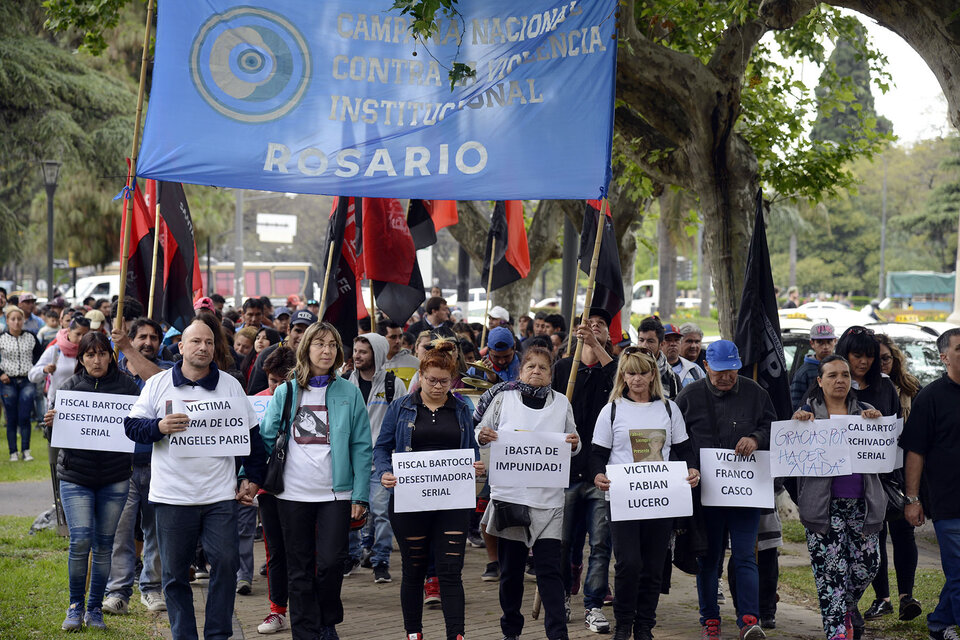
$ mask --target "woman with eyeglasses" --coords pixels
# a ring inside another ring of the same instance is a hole
[[[609,403],[600,411],[594,431],[590,459],[590,472],[598,489],[605,492],[611,488],[606,472],[606,464],[625,464],[644,461],[678,459],[686,461],[688,468],[687,482],[694,488],[700,480],[699,465],[689,439],[681,412],[675,403],[664,396],[656,360],[640,347],[627,347],[620,355]],[[669,551],[673,518],[610,522],[614,554],[616,559],[614,612],[616,623],[614,640],[652,640],[665,560]]]
[[[899,595],[898,618],[904,621],[912,620],[922,613],[922,604],[912,596],[918,562],[918,551],[913,527],[903,517],[902,512],[888,513],[879,537],[880,555],[880,566],[872,585],[875,592],[875,599],[864,614],[864,619],[871,620],[891,614],[894,610],[890,596],[886,543],[888,534],[893,544],[894,560]],[[913,399],[919,392],[921,386],[918,380],[907,371],[906,357],[889,336],[879,333],[876,337],[881,372],[894,385],[905,422],[909,414]],[[884,478],[904,487],[903,469],[896,469],[890,474],[885,474]]]
[[[532,548],[537,585],[543,605],[547,640],[567,639],[564,585],[561,578],[561,547],[564,504],[564,488],[550,488],[508,487],[491,483],[491,500],[481,521],[488,534],[498,537],[498,554],[500,573],[501,630],[507,639],[521,636],[524,618],[520,612],[524,587],[524,573],[529,552]],[[579,453],[581,446],[571,406],[566,397],[551,388],[553,358],[550,350],[532,345],[524,352],[518,380],[502,384],[486,409],[476,429],[478,443],[484,448],[497,439],[500,431],[525,431],[563,433],[574,454]],[[530,522],[525,525],[504,521],[508,511],[518,515],[518,520]]]
[[[42,348],[36,336],[24,330],[25,314],[19,307],[10,305],[5,311],[6,328],[0,335],[0,392],[6,416],[7,439],[11,462],[33,460],[30,449],[31,426],[30,419],[34,407],[36,388],[28,378],[29,372],[40,356]],[[20,436],[20,453],[18,456],[17,437],[18,431]]]
[[[456,347],[452,341],[440,340],[422,357],[419,372],[420,388],[393,401],[384,417],[374,454],[377,472],[385,489],[393,489],[397,483],[392,464],[392,453],[397,452],[415,452],[451,449],[474,449],[476,473],[482,474],[484,470],[473,434],[472,407],[450,391],[457,374]],[[473,508],[420,512],[396,513],[392,495],[389,508],[391,523],[401,552],[402,564],[401,603],[405,630],[409,640],[422,640],[422,589],[428,569],[429,553],[433,552],[448,640],[462,640],[464,636],[465,608],[462,574],[466,536]]]
[[[260,426],[267,455],[271,454],[281,430],[289,434],[283,476],[284,490],[276,495],[278,512],[286,550],[290,617],[293,638],[300,640],[337,640],[336,625],[343,621],[341,594],[344,563],[348,554],[348,538],[351,522],[361,522],[367,514],[372,445],[367,407],[360,390],[337,373],[344,361],[344,348],[338,330],[327,321],[309,325],[298,346],[295,367],[287,383],[277,386]]]
[[[107,451],[61,448],[58,455],[57,468],[61,498],[70,536],[68,567],[70,604],[61,628],[66,631],[79,631],[82,626],[106,629],[101,608],[106,585],[110,574],[114,535],[127,498],[129,480],[132,474],[132,454]],[[85,335],[78,345],[74,374],[61,386],[61,390],[139,396],[139,389],[133,379],[119,371],[109,339],[103,333],[93,332]],[[55,410],[52,405],[43,418],[45,426],[52,429]],[[88,561],[90,566],[89,599],[86,599]]]
[[[846,476],[830,477],[803,477],[797,479],[799,516],[806,530],[807,543],[819,598],[824,631],[828,640],[851,640],[861,638],[865,626],[858,609],[858,602],[878,571],[879,561],[879,532],[883,524],[887,499],[878,474],[854,473]],[[807,401],[792,417],[797,420],[826,419],[833,415],[858,415],[870,419],[881,418],[881,412],[860,399],[852,389],[853,377],[851,364],[842,355],[834,354],[823,359],[818,366],[817,387]],[[869,342],[874,340],[872,333],[855,333],[851,341],[862,358],[869,350]]]

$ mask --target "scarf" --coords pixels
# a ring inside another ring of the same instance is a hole
[[[502,382],[495,385],[482,394],[478,401],[473,417],[475,423],[479,423],[490,404],[496,396],[505,391],[517,390],[523,395],[531,398],[546,399],[552,389],[550,385],[539,387],[533,386],[515,379],[515,381]]]
[[[71,358],[76,358],[78,353],[79,345],[71,342],[68,337],[69,329],[62,329],[57,332],[56,341],[56,346],[64,356]]]
[[[308,385],[312,388],[320,388],[324,387],[328,384],[331,379],[331,375],[321,375],[312,377],[308,381]]]

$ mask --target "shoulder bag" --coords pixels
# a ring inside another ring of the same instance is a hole
[[[290,416],[292,401],[292,382],[288,380],[285,384],[285,398],[281,421],[281,430],[277,436],[274,448],[267,461],[267,468],[264,481],[261,488],[265,491],[274,495],[284,492],[284,469],[290,429]]]

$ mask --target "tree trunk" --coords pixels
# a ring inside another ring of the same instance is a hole
[[[789,286],[791,287],[796,286],[796,276],[797,254],[797,237],[796,232],[791,231],[789,246]]]
[[[660,207],[660,214],[657,231],[658,235],[659,296],[657,313],[662,318],[667,319],[672,318],[676,311],[677,252],[671,231],[672,221],[676,220],[682,205],[682,193],[675,190],[667,190],[659,197]]]
[[[711,309],[711,288],[712,284],[711,279],[711,264],[705,242],[705,225],[701,224],[699,242],[700,296],[699,316],[703,318],[709,318]]]

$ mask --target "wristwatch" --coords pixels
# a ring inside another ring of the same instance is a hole
[[[905,496],[905,504],[908,505],[921,502],[919,496]]]

